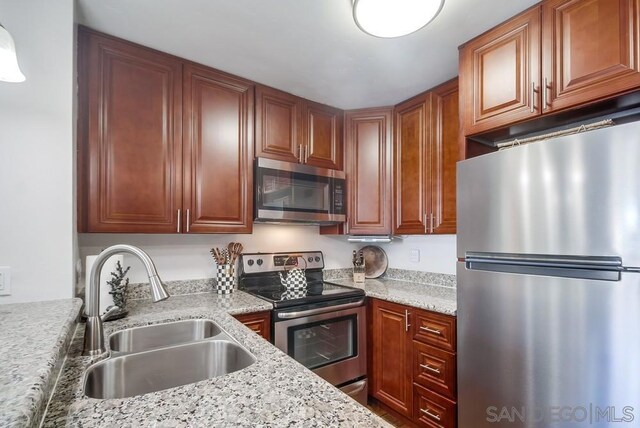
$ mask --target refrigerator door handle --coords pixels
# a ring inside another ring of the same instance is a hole
[[[465,259],[465,265],[467,269],[472,270],[489,271],[530,275],[534,275],[612,281],[620,281],[622,272],[631,271],[623,266],[621,258],[605,256],[601,257],[585,256],[563,256],[532,254],[515,254],[467,252]]]

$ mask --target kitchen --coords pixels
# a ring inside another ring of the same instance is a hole
[[[14,38],[24,83],[0,82],[2,361],[17,365],[2,373],[1,412],[18,419],[1,419],[3,426],[107,425],[378,426],[385,422],[245,327],[238,320],[272,340],[277,324],[273,303],[246,292],[249,280],[260,274],[275,276],[277,255],[296,256],[281,269],[300,269],[299,252],[321,252],[321,264],[305,267],[320,280],[365,291],[369,407],[392,423],[423,426],[554,426],[551,422],[518,424],[520,408],[593,405],[616,407],[607,414],[631,426],[634,409],[640,408],[638,388],[623,380],[639,373],[636,365],[583,344],[583,338],[606,341],[625,332],[612,328],[636,324],[637,292],[617,295],[611,305],[626,305],[609,328],[595,330],[587,315],[604,316],[590,299],[609,300],[595,291],[589,300],[578,290],[571,297],[551,293],[555,299],[580,298],[575,319],[585,327],[570,330],[583,348],[558,348],[571,352],[593,352],[589,373],[605,369],[618,384],[603,376],[586,377],[611,395],[581,395],[535,382],[529,371],[534,366],[544,373],[567,360],[546,360],[539,353],[528,367],[525,357],[500,358],[494,379],[476,375],[479,363],[496,361],[495,349],[528,343],[497,340],[473,329],[485,341],[486,353],[468,336],[475,322],[500,331],[500,322],[522,327],[509,309],[555,311],[528,295],[496,298],[506,309],[487,304],[483,310],[504,316],[491,320],[476,312],[474,304],[496,292],[483,282],[483,295],[467,286],[500,268],[499,278],[515,277],[529,292],[538,285],[526,273],[548,278],[533,269],[549,265],[564,269],[565,255],[596,258],[597,270],[627,291],[626,278],[634,273],[634,257],[622,251],[638,244],[637,204],[610,214],[600,207],[569,220],[551,215],[588,189],[615,205],[613,187],[634,195],[633,144],[615,157],[613,148],[598,156],[618,166],[624,186],[599,186],[569,161],[574,184],[561,196],[544,193],[536,185],[535,172],[560,180],[554,158],[575,162],[577,154],[544,152],[548,141],[496,152],[496,144],[525,142],[529,136],[610,120],[621,124],[610,132],[633,124],[640,88],[638,1],[548,0],[496,1],[489,12],[481,1],[448,0],[427,26],[405,37],[379,38],[362,32],[354,19],[350,0],[331,6],[301,2],[218,2],[165,8],[146,2],[0,1],[0,21]],[[75,296],[84,296],[87,258],[108,247],[130,244],[148,253],[170,298],[152,304],[148,285],[150,274],[134,256],[124,255],[122,265],[130,266],[128,316],[103,323],[105,347],[111,333],[168,321],[211,320],[256,360],[250,365],[226,375],[128,398],[90,398],[82,379],[93,357],[82,357],[84,324],[74,331],[80,308]],[[343,174],[346,187],[344,218],[315,226],[264,219],[256,209],[266,181],[258,180],[257,158]],[[216,263],[209,254],[231,242],[243,243],[245,256],[237,260],[236,290],[226,297],[216,295]],[[386,253],[388,268],[382,278],[368,278],[362,287],[352,281],[352,252],[372,243]],[[499,171],[507,175],[527,170],[521,154],[510,162],[520,168],[497,170],[498,177],[489,174],[498,163],[480,168],[485,159],[509,159],[516,152],[538,160],[527,177],[530,194],[520,188],[502,186]],[[487,258],[492,253],[560,256],[560,258]],[[524,373],[511,373],[522,389],[496,381],[514,367]],[[37,344],[48,350],[39,363],[26,357]],[[571,259],[582,273],[594,259]],[[640,354],[636,344],[624,349],[630,361]],[[579,247],[617,237],[612,246]],[[500,239],[501,225],[508,224],[511,238]],[[607,222],[600,233],[592,231],[598,218]],[[264,260],[264,272],[248,272]],[[508,199],[491,188],[519,195]],[[505,400],[505,390],[523,401]],[[545,230],[547,217],[559,224]],[[106,81],[112,85],[107,95],[102,89]],[[477,400],[484,392],[494,401]],[[554,344],[568,336],[553,335]]]

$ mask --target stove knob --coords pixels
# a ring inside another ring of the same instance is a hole
[[[307,260],[309,261],[307,262],[311,262],[309,263],[313,262],[313,257],[309,256]]]
[[[254,262],[254,260],[253,259],[249,259],[247,262],[247,263],[249,266],[253,266]]]
[[[256,263],[257,263],[258,266],[261,266],[263,264],[263,260],[261,259],[257,259]]]
[[[319,256],[316,256],[315,259],[316,262],[320,262],[320,260],[321,260]]]

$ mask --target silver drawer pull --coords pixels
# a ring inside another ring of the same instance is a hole
[[[439,369],[434,368],[426,364],[420,364],[420,367],[426,370],[430,371],[434,373],[439,374],[441,373]]]
[[[441,419],[441,417],[439,415],[432,413],[427,409],[420,409],[421,412],[434,419],[438,421],[442,420]]]
[[[442,335],[442,333],[440,330],[432,329],[428,327],[422,326],[420,326],[420,329],[429,333],[440,335]]]

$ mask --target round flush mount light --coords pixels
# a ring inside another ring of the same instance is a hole
[[[353,16],[357,25],[364,32],[377,37],[390,38],[403,36],[414,32],[424,27],[435,18],[443,7],[444,0],[353,0]]]
[[[14,41],[9,32],[0,24],[0,81],[13,82],[23,82],[25,78],[18,65]]]

